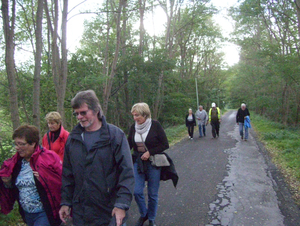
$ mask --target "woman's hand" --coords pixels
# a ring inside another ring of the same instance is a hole
[[[7,185],[11,183],[12,176],[8,176],[10,177],[1,177],[2,180],[4,184],[8,184]]]
[[[37,171],[33,171],[33,175],[37,178],[38,181],[39,179],[39,173]]]
[[[141,158],[143,161],[147,161],[150,157],[150,155],[149,151],[145,152],[141,157]]]

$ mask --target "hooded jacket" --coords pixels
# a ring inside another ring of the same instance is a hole
[[[53,142],[51,140],[52,132],[48,131],[44,136],[42,140],[42,146],[47,149],[50,150],[51,150],[58,154],[61,160],[63,160],[64,154],[65,145],[69,135],[69,132],[65,130],[63,126],[61,126],[60,131],[59,137]]]
[[[206,111],[203,109],[202,111],[198,110],[196,111],[195,116],[197,120],[199,126],[204,125],[206,124],[208,120],[208,116]]]
[[[39,174],[39,180],[34,177],[35,183],[45,211],[51,226],[56,226],[60,225],[59,213],[61,197],[60,192],[61,184],[62,164],[57,154],[53,152],[38,146],[35,151],[31,157],[30,161],[30,165],[33,171],[37,171]],[[10,213],[16,200],[19,202],[19,193],[18,189],[15,185],[16,178],[20,172],[22,159],[17,152],[13,157],[5,161],[2,166],[0,172],[0,177],[7,177],[12,176],[12,188],[6,188],[0,178],[0,197],[1,213],[7,214]],[[22,217],[25,223],[24,211],[19,203],[19,210]]]
[[[84,129],[79,123],[70,134],[66,145],[63,165],[62,186],[62,198],[61,205],[66,205],[72,207],[73,213],[73,220],[76,225],[84,225],[97,226],[108,225],[112,218],[111,214],[114,207],[126,210],[128,210],[132,200],[134,188],[134,182],[133,165],[130,150],[124,132],[115,126],[106,123],[104,115],[102,121],[102,126],[100,129],[100,141],[94,144],[89,152],[84,144],[83,137]]]

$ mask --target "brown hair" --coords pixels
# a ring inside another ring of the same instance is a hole
[[[18,138],[25,138],[26,142],[30,144],[36,143],[36,145],[39,145],[39,131],[37,127],[30,125],[21,125],[23,126],[18,127],[14,132],[12,136],[13,139]]]
[[[98,98],[93,90],[85,90],[87,91],[82,91],[78,92],[75,96],[71,101],[71,105],[73,109],[77,109],[81,107],[83,104],[87,104],[89,109],[93,111],[94,111],[94,113],[100,112],[98,114],[98,118],[101,122],[102,118],[102,114],[103,115],[100,103]]]

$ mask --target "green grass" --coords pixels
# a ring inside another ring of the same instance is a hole
[[[294,193],[294,195],[299,205],[300,191],[300,132],[300,128],[293,128],[287,127],[280,123],[276,123],[261,116],[251,114],[251,118],[253,126],[259,137],[259,138],[264,144],[266,148],[269,152],[271,154],[272,160],[281,170],[287,181],[290,185]]]
[[[177,126],[175,126],[167,128],[165,130],[170,146],[172,146],[174,145],[183,139],[183,138],[187,136],[187,129],[185,124]]]

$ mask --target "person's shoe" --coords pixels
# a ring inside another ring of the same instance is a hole
[[[193,140],[193,138],[190,139]]]
[[[243,140],[243,136],[241,136],[242,141]]]
[[[199,136],[199,138],[202,138],[202,136]]]
[[[244,141],[247,141],[247,139],[244,139]]]
[[[146,221],[148,220],[148,216],[147,215],[144,217],[140,217],[136,224],[134,225],[137,226],[143,226]]]
[[[154,220],[149,220],[149,226],[157,226]]]
[[[204,138],[206,135],[207,134],[204,134]]]
[[[190,135],[189,138],[190,139],[191,139]]]

